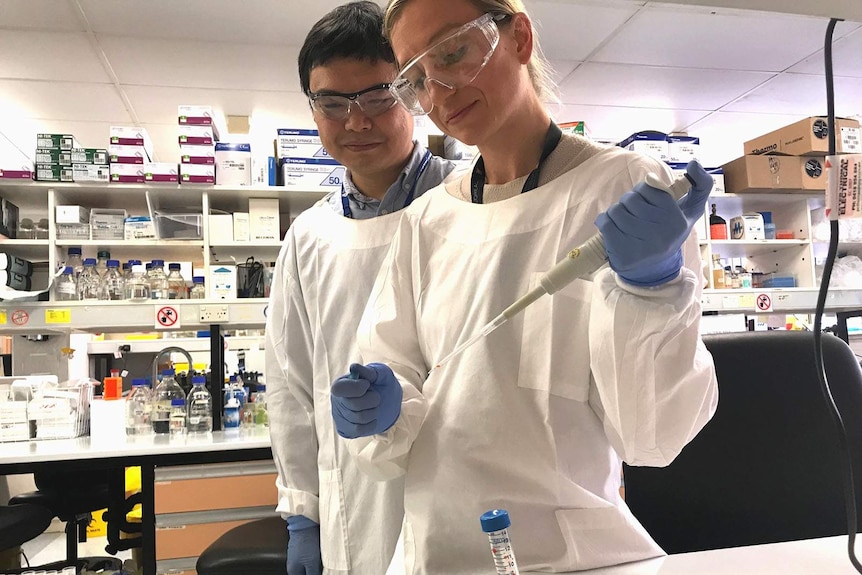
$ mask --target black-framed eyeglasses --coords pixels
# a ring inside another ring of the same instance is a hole
[[[310,104],[313,110],[332,120],[344,120],[348,118],[353,102],[357,105],[363,113],[369,117],[375,117],[389,110],[396,104],[397,100],[389,90],[391,83],[381,83],[350,94],[326,91],[313,93],[309,96]]]

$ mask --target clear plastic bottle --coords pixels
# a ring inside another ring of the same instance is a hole
[[[151,418],[153,431],[158,434],[166,434],[170,432],[170,419],[172,407],[172,400],[179,399],[185,401],[186,397],[184,392],[175,379],[175,369],[165,369],[162,373],[162,379],[155,389],[153,393],[152,413]],[[184,403],[182,408],[185,410]]]
[[[178,263],[170,263],[168,267],[169,271],[168,277],[167,275],[169,299],[187,299],[187,287],[184,279],[180,272],[182,266]]]
[[[153,430],[152,424],[150,420],[150,412],[152,399],[152,395],[148,380],[144,378],[135,378],[132,382],[132,391],[126,399],[125,411],[126,415],[126,435],[147,435],[152,434]]]
[[[107,270],[102,280],[103,290],[103,299],[108,300],[121,300],[125,299],[125,281],[119,270],[119,261],[111,259],[107,263]]]
[[[519,572],[508,529],[511,524],[507,510],[502,509],[494,509],[481,515],[480,522],[482,529],[488,536],[495,568],[496,575],[518,575]]]
[[[212,431],[212,398],[210,392],[206,389],[204,376],[192,376],[192,383],[193,386],[188,397],[188,429],[189,433],[206,433]]]
[[[257,426],[268,427],[268,416],[266,402],[266,386],[258,383],[257,390],[254,395],[254,399],[253,403],[254,407],[254,424]]]
[[[171,405],[169,417],[169,427],[171,437],[185,435],[187,430],[187,411],[185,398],[175,398],[171,400]]]
[[[231,396],[226,402],[224,408],[224,414],[223,423],[225,431],[234,430],[238,430],[240,426],[240,404],[236,397]]]
[[[200,276],[193,276],[193,287],[191,288],[189,298],[192,299],[206,299],[206,290],[204,281],[204,277]]]
[[[69,247],[67,251],[66,265],[73,268],[75,278],[77,279],[83,269],[82,249],[79,247]]]
[[[150,295],[151,299],[169,299],[169,289],[168,278],[164,271],[164,260],[152,260],[149,274],[150,284]]]
[[[107,271],[107,263],[110,258],[110,251],[106,250],[99,250],[97,253],[97,260],[96,269],[100,276],[104,276]]]
[[[102,281],[96,269],[96,260],[93,258],[88,258],[84,260],[84,266],[82,271],[78,278],[77,291],[79,300],[99,300],[102,296]]]
[[[77,282],[75,276],[74,267],[66,265],[63,274],[58,278],[54,285],[54,301],[75,301],[78,299],[77,288]]]
[[[132,271],[131,275],[125,283],[125,299],[138,302],[145,301],[150,299],[150,286],[149,282],[145,276],[143,265],[137,264],[132,266]]]

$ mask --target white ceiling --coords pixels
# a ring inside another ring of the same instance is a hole
[[[72,132],[85,147],[106,146],[110,125],[142,125],[151,132],[160,161],[176,160],[176,109],[178,104],[208,104],[222,114],[251,115],[253,145],[271,141],[276,127],[312,127],[311,115],[299,88],[295,57],[307,31],[318,18],[341,2],[335,0],[33,0],[0,0],[0,160],[13,154],[32,157],[36,132]],[[550,106],[558,121],[584,120],[595,138],[617,141],[638,130],[682,131],[701,136],[706,164],[720,164],[740,154],[744,140],[802,117],[826,112],[822,46],[827,22],[826,18],[634,0],[525,0],[559,84],[560,102]],[[838,23],[834,44],[837,113],[862,116],[862,16],[859,21]],[[846,15],[847,0],[828,0]],[[767,6],[771,0],[750,0],[749,5]],[[714,0],[715,4],[741,5],[735,0]],[[692,5],[705,0],[678,0]]]

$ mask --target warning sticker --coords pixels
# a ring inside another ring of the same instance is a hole
[[[71,309],[45,309],[45,324],[67,324],[71,323]]]
[[[154,325],[155,329],[173,329],[181,327],[178,309],[172,306],[156,306]]]
[[[772,298],[770,294],[762,293],[758,293],[755,298],[755,306],[757,311],[762,313],[771,312],[773,307]]]
[[[26,325],[29,321],[30,316],[28,312],[24,310],[14,310],[11,315],[11,320],[14,325],[18,326],[22,326]]]

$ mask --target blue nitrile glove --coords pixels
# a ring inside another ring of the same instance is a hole
[[[642,183],[637,184],[633,190],[624,194],[618,202],[596,218],[595,222],[603,237],[611,268],[625,281],[633,285],[647,287],[661,285],[677,277],[683,264],[681,247],[688,236],[695,222],[704,215],[704,207],[714,182],[712,176],[706,172],[698,162],[692,160],[687,167],[687,173],[693,182],[691,190],[678,202],[667,192]]]
[[[286,566],[288,575],[322,575],[322,563],[320,545],[320,528],[318,523],[300,514],[287,519],[289,535]]]
[[[350,439],[378,434],[390,428],[398,418],[401,408],[402,388],[389,367],[379,363],[372,363],[367,365],[351,364],[349,374],[337,378],[331,388],[332,413],[337,431],[340,436]]]

